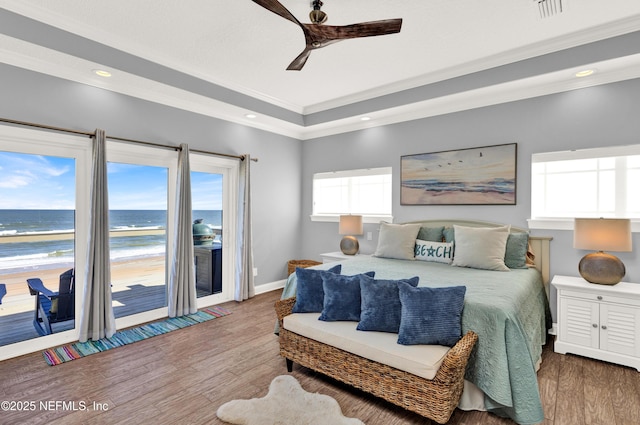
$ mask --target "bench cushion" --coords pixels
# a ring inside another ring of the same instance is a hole
[[[405,346],[397,343],[398,334],[383,332],[365,332],[356,330],[357,322],[342,321],[336,322],[318,321],[319,313],[295,313],[284,317],[283,328],[289,331],[348,352],[392,367],[426,379],[434,378],[449,348],[441,345],[417,345]]]

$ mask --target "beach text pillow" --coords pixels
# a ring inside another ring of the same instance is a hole
[[[444,263],[447,264],[451,264],[453,257],[453,243],[436,242],[426,241],[418,239],[415,243],[415,256],[416,260]]]

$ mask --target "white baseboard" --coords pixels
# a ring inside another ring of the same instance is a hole
[[[558,334],[557,329],[558,331],[557,324],[558,323],[554,323],[553,322],[552,327],[548,332],[551,336],[552,335],[556,336]]]
[[[255,286],[255,294],[257,295],[272,291],[274,290],[283,289],[285,285],[287,280],[283,278],[283,280],[276,281],[260,285]]]

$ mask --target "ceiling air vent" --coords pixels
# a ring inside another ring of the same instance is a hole
[[[563,0],[533,0],[537,3],[541,19],[542,18],[546,18],[563,12]]]

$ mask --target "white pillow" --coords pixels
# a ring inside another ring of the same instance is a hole
[[[418,260],[451,264],[453,257],[453,243],[434,242],[417,239],[415,242],[415,258]]]
[[[393,224],[382,222],[381,224],[379,238],[377,248],[373,256],[378,257],[411,260],[415,260],[414,253],[415,243],[417,235],[421,227],[421,224]]]
[[[511,270],[504,264],[504,259],[507,241],[510,231],[510,226],[505,226],[493,228],[477,228],[454,225],[454,232],[455,250],[452,265],[456,266],[492,270],[507,271]]]

